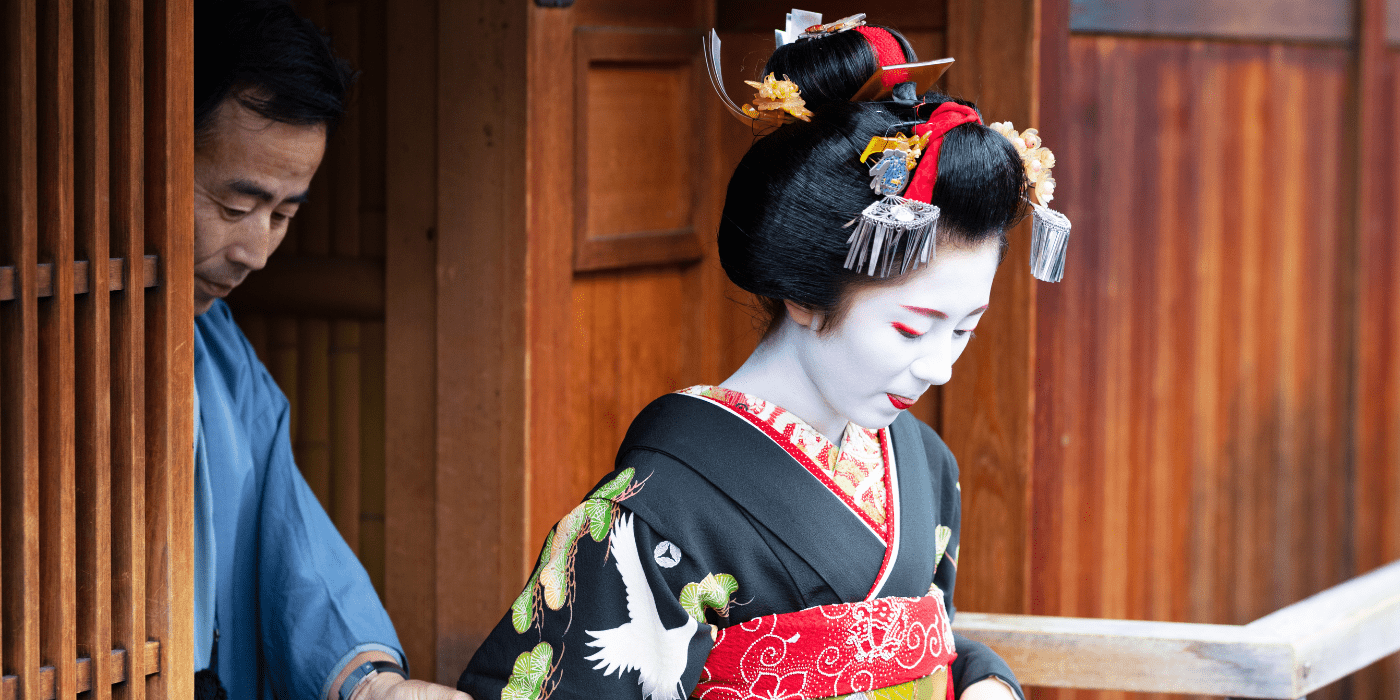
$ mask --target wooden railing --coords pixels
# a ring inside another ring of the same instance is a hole
[[[1226,625],[967,613],[958,613],[954,630],[990,646],[1004,656],[1024,685],[1067,688],[1199,694],[1289,700],[1302,697],[1400,650],[1400,564],[1399,560],[1245,625]]]

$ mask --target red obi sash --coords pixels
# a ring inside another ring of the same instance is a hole
[[[930,682],[941,683],[947,690],[927,695],[935,700],[953,699],[948,673],[957,652],[940,591],[936,587],[930,595],[920,598],[895,597],[819,607],[762,617],[720,630],[692,697],[708,700],[802,700],[842,696],[924,681],[916,695],[925,697]]]

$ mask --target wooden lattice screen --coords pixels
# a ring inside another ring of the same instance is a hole
[[[192,7],[181,0],[0,0],[0,163],[0,233],[0,604],[0,699],[72,698],[83,691],[95,698],[191,698],[192,366]]]

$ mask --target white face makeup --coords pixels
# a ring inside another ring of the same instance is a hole
[[[797,356],[821,400],[837,414],[858,425],[873,429],[884,428],[909,407],[932,385],[942,385],[951,379],[953,364],[963,352],[990,301],[990,292],[999,259],[999,246],[994,242],[972,250],[938,249],[934,263],[911,274],[899,285],[858,288],[840,325],[824,335],[812,332],[797,334]]]
[[[789,316],[724,386],[752,394],[783,406],[835,441],[839,441],[847,421],[871,429],[885,428],[903,411],[911,407],[930,386],[945,384],[951,377],[953,364],[961,355],[987,307],[1000,252],[995,239],[976,249],[939,248],[934,263],[910,274],[897,284],[865,287],[855,290],[840,325],[826,333],[817,333],[821,320],[790,306]]]

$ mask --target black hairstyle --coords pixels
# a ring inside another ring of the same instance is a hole
[[[346,110],[347,95],[357,75],[346,61],[333,53],[328,37],[311,21],[299,16],[287,0],[198,0],[195,7],[195,132],[197,144],[212,130],[214,113],[226,99],[235,98],[245,107],[272,121],[302,126],[324,124],[330,133]]]
[[[768,60],[763,70],[763,76],[773,73],[779,78],[786,76],[798,84],[809,109],[835,102],[847,102],[874,72],[880,64],[875,49],[859,31],[849,30],[824,37],[800,39],[777,49]],[[893,29],[877,25],[866,25],[871,28],[887,31],[901,47],[907,62],[917,62],[917,56],[905,37]]]
[[[730,180],[717,237],[721,263],[733,283],[758,297],[770,333],[784,315],[784,300],[824,315],[823,332],[838,325],[848,292],[858,285],[888,282],[844,267],[852,221],[877,197],[871,192],[869,166],[858,159],[872,137],[909,133],[939,105],[951,101],[976,109],[972,104],[932,91],[913,104],[894,101],[853,103],[848,100],[876,70],[873,57],[867,66],[852,57],[860,53],[846,45],[866,41],[858,32],[850,31],[784,46],[768,64],[781,63],[789,78],[797,83],[813,114],[811,121],[787,123],[754,143],[740,162]],[[937,244],[972,247],[995,240],[1005,249],[1005,230],[1023,218],[1029,188],[1020,156],[1008,139],[980,123],[966,123],[948,131],[942,143],[931,203],[941,208]],[[837,41],[839,48],[828,51],[821,43]],[[807,64],[792,58],[806,55]],[[899,251],[896,267],[906,251]]]

